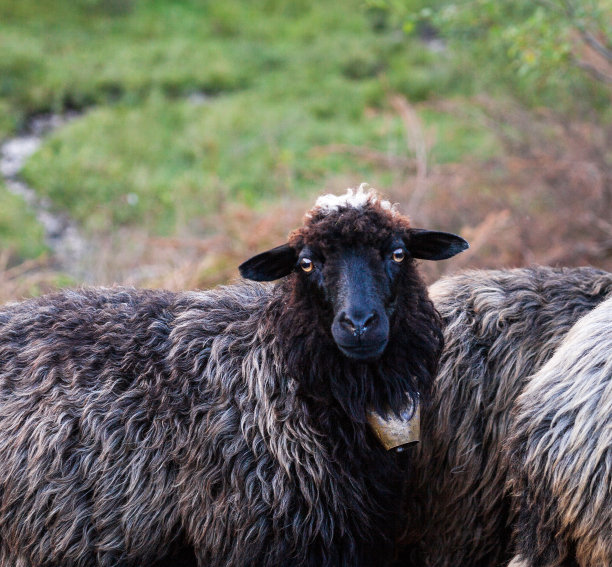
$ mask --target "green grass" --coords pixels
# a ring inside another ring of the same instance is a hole
[[[11,108],[9,104],[5,101],[0,99],[0,141],[6,138],[15,131],[17,124],[17,117]]]
[[[119,105],[97,109],[53,135],[29,163],[24,173],[27,180],[90,229],[104,229],[114,224],[145,223],[158,233],[169,234],[185,229],[181,224],[215,212],[224,200],[240,200],[253,206],[263,199],[285,194],[303,193],[321,183],[327,175],[340,172],[362,173],[366,177],[372,174],[371,168],[347,156],[320,155],[312,150],[317,146],[331,143],[382,146],[391,138],[401,138],[400,124],[395,124],[394,132],[387,132],[380,119],[357,125],[349,116],[319,117],[320,109],[316,102],[301,107],[286,101],[266,104],[250,93],[240,93],[215,100],[209,104],[194,105],[186,101],[169,101],[156,96],[139,106]]]
[[[449,113],[433,110],[425,108],[420,114],[426,130],[430,130],[433,138],[433,146],[430,152],[432,161],[439,164],[450,163],[456,163],[470,157],[485,160],[498,156],[502,151],[500,144],[494,135],[476,122],[468,118],[469,114],[462,118]],[[462,107],[459,102],[458,108]]]
[[[60,110],[66,107],[80,107],[110,102],[124,98],[137,100],[153,89],[158,88],[173,96],[197,90],[213,93],[246,87],[260,63],[244,42],[215,39],[206,28],[195,28],[189,12],[175,14],[181,4],[142,3],[142,8],[126,15],[112,17],[95,11],[90,14],[77,3],[76,14],[63,13],[62,2],[47,2],[47,9],[38,8],[37,3],[26,1],[20,4],[32,6],[30,14],[16,15],[11,7],[4,7],[5,17],[0,43],[3,56],[0,66],[0,95],[22,112],[28,113],[44,110]]]
[[[361,1],[351,0],[330,4],[321,0],[301,3],[282,0],[252,3],[240,1],[124,1],[126,11],[103,9],[109,2],[83,0],[68,4],[60,1],[0,0],[0,13],[3,29],[0,38],[0,97],[10,102],[17,111],[26,113],[69,106],[79,107],[123,99],[140,100],[152,90],[159,90],[172,97],[199,90],[212,94],[261,87],[266,91],[269,82],[281,82],[293,92],[312,79],[321,82],[339,73],[344,74],[347,80],[371,77],[403,61],[408,66],[405,38],[393,39],[389,34],[377,35],[372,30]],[[116,0],[111,5],[122,4]]]
[[[144,223],[156,234],[198,231],[197,220],[215,213],[226,200],[240,201],[253,206],[282,195],[300,195],[319,190],[327,178],[340,174],[374,182],[383,181],[384,171],[351,155],[316,151],[329,144],[366,146],[382,153],[406,153],[403,126],[398,118],[383,113],[367,117],[352,115],[368,94],[354,89],[343,108],[322,113],[325,100],[316,98],[301,106],[290,100],[273,102],[246,92],[226,96],[201,105],[155,97],[137,106],[118,105],[96,109],[52,135],[26,167],[24,175],[29,182],[90,230],[105,230],[114,225]],[[428,112],[425,120],[438,142],[431,152],[437,163],[458,159],[470,151],[484,151],[488,146],[483,134],[445,114]]]
[[[389,93],[399,93],[416,103],[439,96],[460,94],[470,87],[447,55],[430,53],[418,40],[388,28],[381,31],[362,1],[284,0],[241,1],[77,0],[73,3],[47,0],[0,0],[0,51],[0,103],[13,118],[0,126],[0,136],[18,124],[18,119],[39,111],[92,107],[86,114],[50,136],[27,164],[24,175],[30,184],[91,231],[104,231],[121,224],[144,224],[157,234],[200,231],[199,219],[211,216],[229,199],[257,207],[280,195],[313,193],[336,175],[383,184],[389,173],[346,153],[322,154],[314,149],[331,143],[364,146],[383,153],[407,153],[402,121],[388,108]],[[490,144],[483,132],[449,115],[426,111],[422,117],[439,134],[432,155],[436,162],[458,161],[467,153],[490,153]],[[194,104],[187,98],[196,92],[207,96],[204,104]]]
[[[44,230],[33,214],[29,210],[21,197],[11,194],[0,181],[0,254],[8,253],[10,263],[38,257],[47,250],[44,241]]]

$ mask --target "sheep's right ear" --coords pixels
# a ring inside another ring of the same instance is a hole
[[[245,278],[256,281],[272,281],[286,276],[292,272],[296,265],[298,257],[296,251],[287,244],[284,244],[268,251],[259,254],[242,263],[239,267],[240,274]]]

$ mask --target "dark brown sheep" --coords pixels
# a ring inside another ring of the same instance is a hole
[[[70,291],[4,307],[0,312],[0,567],[144,566],[172,554],[174,548],[192,548],[199,567],[348,566],[386,565],[392,556],[399,509],[400,468],[395,454],[384,450],[367,424],[368,411],[398,412],[421,397],[426,400],[442,346],[441,324],[415,268],[415,258],[443,259],[463,250],[467,243],[455,235],[411,229],[407,220],[374,194],[360,190],[341,197],[322,197],[287,244],[257,256],[241,265],[243,276],[258,280],[284,279],[275,284],[243,283],[202,293],[106,289]]]
[[[612,294],[612,274],[590,268],[562,269],[537,267],[502,271],[472,271],[442,280],[430,287],[430,295],[445,324],[445,345],[433,391],[431,405],[423,408],[422,441],[415,453],[405,493],[407,526],[403,537],[404,553],[398,564],[402,566],[469,567],[496,567],[510,561],[513,517],[506,485],[509,472],[502,450],[512,423],[511,408],[532,375],[551,357],[576,321]]]

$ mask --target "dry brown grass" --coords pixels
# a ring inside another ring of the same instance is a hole
[[[30,296],[43,294],[55,290],[61,284],[57,272],[52,269],[49,257],[26,261],[16,266],[10,266],[10,254],[7,250],[0,252],[0,304]]]
[[[497,134],[505,149],[505,156],[483,163],[475,162],[429,168],[427,184],[428,192],[419,207],[409,209],[416,222],[427,221],[428,225],[458,231],[473,244],[469,251],[448,262],[424,268],[431,280],[444,273],[466,267],[486,268],[523,266],[532,264],[577,266],[589,264],[612,271],[612,171],[609,150],[612,145],[612,127],[605,125],[571,121],[548,110],[528,111],[515,104],[504,104],[482,97],[476,101],[480,111],[477,116]],[[390,191],[404,204],[409,204],[413,195],[423,183],[414,176]],[[462,107],[445,105],[447,111],[463,112]]]

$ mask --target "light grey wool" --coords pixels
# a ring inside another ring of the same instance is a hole
[[[580,319],[571,329],[553,356],[529,381],[515,403],[508,447],[511,464],[510,486],[517,510],[517,518],[515,530],[516,548],[525,567],[559,567],[576,563],[581,567],[607,567],[612,565],[612,297]]]

